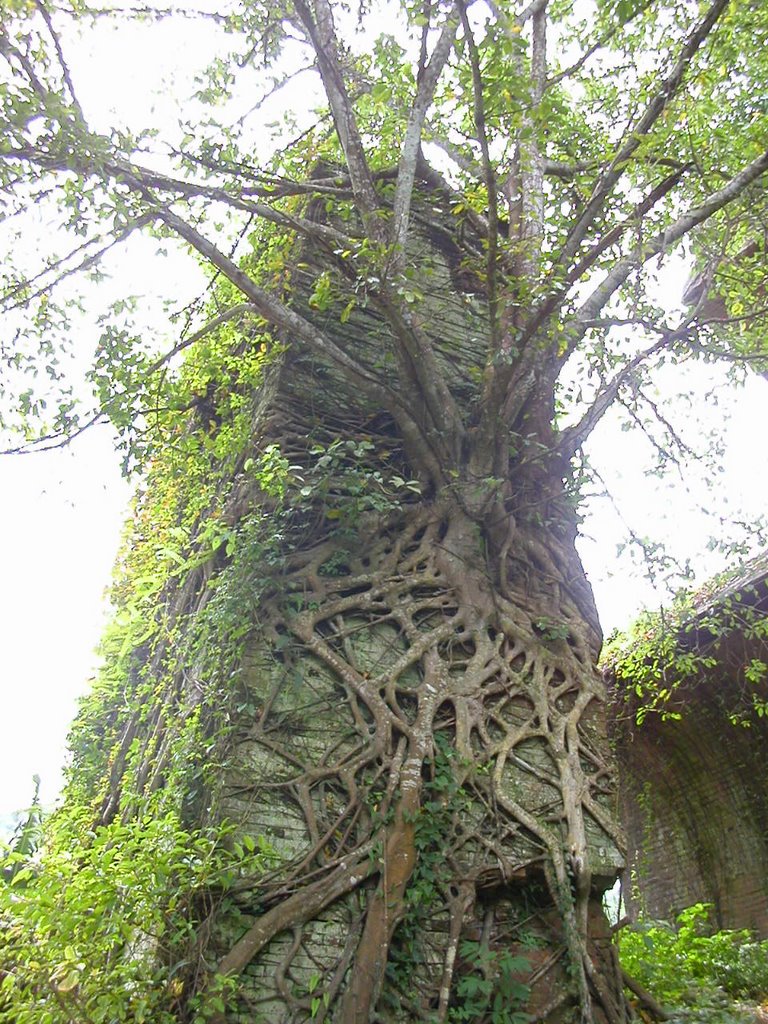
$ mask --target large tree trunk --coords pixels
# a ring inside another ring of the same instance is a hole
[[[574,548],[575,514],[564,494],[563,466],[544,449],[531,412],[508,455],[506,477],[484,478],[473,470],[477,448],[439,489],[424,468],[440,455],[338,373],[295,341],[277,358],[256,404],[253,451],[279,451],[288,464],[286,491],[270,497],[245,473],[231,493],[227,516],[239,526],[239,548],[211,590],[199,568],[176,595],[172,617],[190,620],[225,597],[248,637],[228,689],[228,726],[204,791],[191,783],[186,813],[192,822],[206,815],[234,821],[242,836],[263,837],[273,852],[268,869],[238,882],[235,904],[211,914],[205,929],[204,962],[234,980],[229,1006],[218,1021],[461,1021],[513,1022],[523,1009],[538,1021],[592,1020],[614,1024],[627,1019],[618,966],[600,908],[600,895],[613,882],[622,862],[615,818],[613,775],[605,734],[603,682],[594,668],[600,642],[592,596]],[[484,345],[484,301],[457,289],[455,253],[433,226],[420,239],[421,319],[428,325],[444,375],[471,417]],[[336,326],[360,362],[376,364],[387,320],[365,308]],[[176,684],[213,715],[222,690],[188,664]],[[164,777],[161,725],[143,755],[157,787]],[[296,295],[306,294],[299,268],[293,281]]]
[[[618,867],[601,711],[602,691],[584,623],[565,618],[550,585],[502,592],[489,578],[482,534],[461,510],[437,504],[413,507],[375,535],[350,538],[344,548],[321,542],[284,582],[284,601],[267,602],[242,685],[250,713],[237,724],[230,765],[223,780],[220,811],[253,836],[265,835],[279,858],[270,875],[242,892],[237,929],[219,929],[220,969],[241,975],[240,1011],[259,1008],[270,1021],[304,1019],[316,997],[329,997],[316,1016],[341,1021],[448,1019],[490,1019],[490,1002],[463,993],[462,980],[471,976],[499,983],[510,1011],[515,1003],[502,987],[509,956],[524,955],[531,963],[510,968],[520,982],[536,977],[532,1005],[538,1013],[558,1003],[565,1010],[580,984],[598,996],[595,1020],[621,1020],[611,951],[598,941],[586,949],[585,938],[603,939],[596,900]]]

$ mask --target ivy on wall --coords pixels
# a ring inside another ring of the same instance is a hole
[[[712,581],[696,593],[680,593],[670,607],[656,612],[644,611],[627,632],[614,635],[605,646],[602,658],[605,671],[616,680],[619,699],[624,701],[639,725],[650,714],[658,714],[663,719],[679,719],[685,712],[690,687],[704,678],[727,677],[733,684],[728,689],[727,715],[732,724],[748,727],[751,721],[768,716],[768,616],[765,609],[762,578],[743,586],[734,585],[732,574]]]

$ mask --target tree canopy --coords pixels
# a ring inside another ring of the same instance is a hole
[[[448,464],[454,464],[469,436],[475,449],[520,426],[521,411],[557,396],[557,451],[569,460],[616,398],[668,448],[678,441],[670,412],[654,403],[650,375],[660,364],[697,358],[760,363],[764,286],[766,17],[759,4],[721,2],[708,6],[661,3],[532,4],[516,12],[481,3],[360,7],[240,4],[206,11],[14,2],[7,5],[1,40],[4,60],[2,178],[8,259],[4,268],[4,372],[17,404],[5,403],[4,424],[32,445],[69,436],[95,416],[109,415],[135,440],[153,410],[189,404],[173,374],[173,356],[196,345],[211,320],[236,326],[256,317],[328,354],[384,405],[413,405],[401,378],[414,373]],[[105,18],[135,18],[154,24],[170,19],[205,19],[215,53],[178,125],[93,130],[78,97],[78,68],[69,63],[66,46],[75,33],[96,31]],[[469,425],[458,411],[418,323],[418,288],[407,255],[415,182],[426,179],[446,187],[456,216],[483,240],[472,269],[487,290],[491,329]],[[180,239],[232,285],[228,303],[176,311],[178,337],[153,343],[132,331],[130,281],[104,320],[91,379],[99,397],[91,409],[66,373],[79,273],[96,277],[108,248],[141,231]],[[286,282],[253,272],[265,246],[262,222],[294,237],[312,238],[335,264],[318,283],[317,297],[354,281],[346,306],[369,304],[399,309],[403,337],[392,340],[402,395],[291,308]],[[667,318],[660,310],[654,284],[664,273],[665,257],[684,246],[700,271],[694,304]],[[29,207],[36,206],[51,246],[24,244]],[[298,112],[281,108],[279,98],[293,78],[301,82]],[[344,173],[310,187],[305,178],[323,160]],[[338,207],[333,224],[308,212],[308,196]],[[278,117],[269,129],[263,126],[264,109]]]

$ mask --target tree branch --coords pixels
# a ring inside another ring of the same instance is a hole
[[[510,207],[510,237],[516,235],[517,245],[513,254],[511,282],[499,294],[499,312],[502,336],[498,352],[492,352],[485,371],[485,383],[479,432],[482,445],[491,445],[491,437],[498,436],[500,421],[509,424],[511,414],[511,392],[516,391],[515,404],[524,403],[535,388],[533,364],[524,366],[520,374],[517,359],[521,348],[517,335],[520,329],[519,288],[531,287],[539,274],[539,261],[544,228],[544,160],[538,143],[535,121],[538,114],[546,82],[547,54],[547,0],[534,0],[529,9],[532,21],[530,109],[523,114],[523,125],[528,137],[526,143],[518,136],[514,169],[510,173],[504,187]],[[519,198],[512,195],[519,190]]]
[[[253,201],[243,197],[249,190],[240,190],[239,195],[233,195],[223,188],[192,181],[185,181],[140,165],[116,158],[103,161],[98,166],[82,165],[78,170],[83,173],[96,175],[105,172],[119,181],[127,179],[152,189],[188,199],[207,198],[297,232],[307,237],[319,238],[331,246],[347,248],[354,244],[356,240],[332,225],[286,213],[263,202]],[[48,171],[63,171],[71,169],[71,162],[65,157],[39,153],[32,147],[22,149],[8,150],[0,154],[0,160],[17,160],[27,162]],[[303,187],[296,186],[295,194],[312,194],[314,185],[310,182]],[[258,190],[259,194],[268,195],[268,190]],[[287,193],[281,192],[276,198]]]
[[[698,225],[739,197],[747,187],[768,171],[768,149],[735,176],[726,185],[680,217],[671,225],[642,246],[640,253],[620,260],[582,305],[578,311],[576,320],[582,323],[597,316],[614,293],[629,277],[633,271],[661,252],[666,251]]]
[[[113,238],[94,253],[87,254],[76,266],[64,268],[65,264],[104,239],[104,234],[92,237],[62,257],[54,261],[33,276],[20,282],[0,296],[0,308],[5,312],[25,307],[30,302],[48,292],[68,277],[87,270],[96,265],[107,252],[127,239],[134,231],[143,227],[154,218],[149,214],[144,214],[123,227]],[[54,278],[41,285],[34,291],[24,295],[16,302],[10,301],[47,275],[59,271]]]
[[[576,281],[593,266],[601,254],[621,239],[625,233],[638,225],[642,220],[679,182],[692,165],[686,164],[665,178],[656,186],[635,206],[627,217],[604,234],[570,270],[565,279],[566,288]],[[564,288],[562,294],[566,293]]]
[[[452,50],[459,22],[459,3],[454,3],[449,11],[446,21],[430,58],[418,80],[416,94],[409,115],[402,144],[393,206],[394,222],[393,242],[394,246],[394,268],[401,269],[405,259],[405,250],[408,233],[411,202],[423,128],[427,112],[433,101],[438,81]]]
[[[530,131],[527,145],[520,144],[521,215],[520,238],[522,243],[521,264],[520,268],[522,275],[531,281],[539,274],[538,257],[544,230],[544,161],[538,142],[538,133],[534,122],[541,104],[546,83],[547,59],[547,2],[537,3],[532,19],[530,112],[524,116],[524,125]]]
[[[495,355],[499,348],[498,297],[497,289],[498,219],[497,179],[491,159],[486,123],[482,76],[478,51],[468,18],[466,6],[462,2],[461,9],[461,17],[466,45],[468,49],[472,74],[474,119],[478,141],[481,149],[482,163],[482,175],[487,191],[488,209],[487,286],[490,319],[491,341],[491,351]]]
[[[430,136],[428,141],[442,150],[458,168],[473,179],[482,180],[482,167],[478,162],[461,151],[458,145],[438,133],[438,130],[434,123],[430,123]]]
[[[191,335],[181,340],[162,356],[155,361],[148,369],[147,373],[154,373],[169,362],[177,355],[207,335],[220,326],[247,313],[261,314],[254,303],[247,302],[238,304],[226,310],[211,320]]]
[[[35,72],[32,62],[16,47],[12,44],[4,28],[0,22],[0,52],[5,58],[9,65],[13,69],[13,57],[18,62],[33,90],[43,102],[47,101],[51,94],[38,77]]]
[[[621,388],[639,366],[647,361],[655,354],[669,347],[678,336],[678,332],[671,332],[638,354],[623,367],[614,376],[601,390],[586,413],[578,423],[562,432],[557,443],[557,450],[564,460],[569,460],[583,444],[596,427],[617,396]]]
[[[640,119],[625,134],[625,139],[607,170],[599,177],[589,201],[569,233],[555,265],[562,268],[570,263],[614,187],[622,176],[630,159],[680,88],[686,72],[693,58],[710,34],[719,18],[727,7],[730,0],[714,0],[706,14],[683,45],[679,56],[671,72],[660,85]]]
[[[343,368],[365,393],[388,408],[397,403],[396,395],[374,375],[299,314],[285,305],[270,292],[257,285],[247,274],[190,224],[166,207],[159,205],[154,210],[156,217],[189,243],[192,247],[221,272],[250,300],[261,315],[272,324],[301,339],[313,349]]]
[[[311,12],[306,0],[294,0],[294,7],[308,35],[316,56],[318,66],[334,120],[335,127],[343,150],[357,204],[367,229],[374,240],[381,240],[383,229],[377,214],[380,205],[362,143],[351,100],[348,93],[338,57],[339,46],[335,30],[332,10],[328,0],[315,0],[315,17]]]
[[[646,0],[646,2],[633,9],[628,17],[623,20],[619,19],[589,47],[584,52],[572,65],[555,75],[547,81],[547,88],[550,88],[566,78],[576,74],[598,50],[602,48],[624,28],[629,24],[639,15],[643,13],[653,4],[654,0]]]
[[[570,163],[545,159],[543,162],[543,171],[545,175],[558,178],[565,180],[570,180],[582,173],[597,169],[601,166],[599,162],[586,161],[582,162]]]
[[[670,1020],[670,1015],[644,987],[622,969],[621,974],[624,983],[634,994],[655,1019],[662,1022]]]
[[[695,227],[740,196],[748,186],[768,170],[768,150],[740,172],[726,185],[697,206],[688,211],[643,246],[640,252],[619,261],[580,307],[568,328],[569,341],[557,358],[551,361],[552,381],[583,338],[592,321],[596,318],[613,295],[625,282],[633,272],[651,259],[670,248]],[[537,346],[528,345],[523,358],[510,380],[504,405],[504,420],[509,424],[532,392],[535,379],[543,357]],[[561,287],[557,300],[551,298],[548,303],[557,308],[565,292]],[[526,340],[534,332],[530,326],[526,334]],[[541,326],[537,317],[536,326]]]
[[[48,434],[13,447],[0,450],[0,456],[27,455],[35,454],[64,448],[71,444],[74,440],[92,427],[107,422],[108,415],[104,410],[100,410],[88,418],[86,422],[79,425],[69,434],[61,431]]]
[[[355,241],[352,237],[327,224],[286,213],[261,202],[255,202],[232,195],[224,189],[193,182],[189,183],[145,168],[137,164],[117,161],[105,164],[105,169],[119,179],[123,175],[128,174],[149,188],[172,192],[187,198],[207,197],[241,211],[253,214],[287,229],[294,230],[306,236],[319,238],[333,246],[347,248]],[[311,183],[308,191],[311,193]]]
[[[49,12],[43,0],[34,0],[36,7],[41,15],[53,42],[64,81],[66,85],[78,120],[82,125],[86,124],[81,105],[76,94],[69,69],[64,57],[63,51],[59,37],[53,26]]]

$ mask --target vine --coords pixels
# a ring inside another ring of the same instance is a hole
[[[728,674],[737,684],[728,691],[733,696],[726,711],[731,724],[748,727],[751,721],[768,716],[768,618],[766,614],[764,586],[761,582],[740,582],[751,573],[749,565],[737,573],[714,580],[696,594],[680,593],[670,608],[657,612],[643,612],[628,633],[614,635],[603,652],[603,665],[616,680],[626,702],[631,705],[636,722],[640,725],[649,714],[658,714],[663,719],[678,719],[685,713],[686,695],[698,680],[710,678],[716,673]]]

